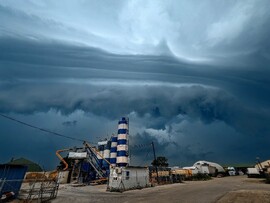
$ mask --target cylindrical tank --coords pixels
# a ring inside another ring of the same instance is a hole
[[[107,160],[108,161],[103,160],[102,166],[103,164],[104,169],[107,169],[105,170],[109,169],[109,163],[107,162],[110,162],[110,155],[111,141],[107,141],[107,144],[104,145],[104,154],[103,158]]]
[[[117,146],[117,158],[116,160],[117,166],[121,167],[125,167],[128,163],[128,119],[124,117],[118,122],[118,129]]]
[[[110,162],[113,167],[117,166],[116,165],[117,149],[117,135],[113,135],[111,139],[111,143],[110,156]]]
[[[102,167],[102,165],[103,161],[102,156],[104,156],[104,144],[102,142],[98,142],[98,150],[99,154],[97,154],[97,157],[99,161],[99,166]]]

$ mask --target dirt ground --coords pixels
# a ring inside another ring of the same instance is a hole
[[[255,190],[238,190],[240,191],[235,191],[227,193],[226,195],[216,202],[221,203],[232,203],[236,202],[255,203],[259,203],[270,202],[270,193],[269,191]]]
[[[79,187],[73,187],[69,185],[61,185],[59,191],[57,199],[51,201],[54,203],[58,203],[62,202],[66,203],[85,202],[97,202],[124,203],[153,202],[157,203],[162,202],[166,202],[207,203],[215,202],[222,203],[233,203],[237,202],[241,203],[243,202],[248,203],[255,202],[253,203],[270,202],[270,184],[266,184],[260,179],[250,179],[245,176],[236,176],[234,177],[214,178],[208,181],[186,181],[182,183],[158,186],[150,188],[146,188],[141,190],[137,190],[127,191],[123,193],[111,192],[106,192],[106,185],[89,186]]]

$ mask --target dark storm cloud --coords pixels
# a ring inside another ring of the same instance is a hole
[[[134,144],[144,143],[154,140],[160,155],[168,156],[170,164],[191,164],[198,159],[209,159],[224,162],[237,161],[237,158],[247,161],[260,151],[256,147],[251,149],[246,146],[261,145],[268,142],[266,136],[270,131],[268,125],[269,119],[269,71],[264,67],[252,67],[248,69],[226,67],[215,70],[216,67],[203,65],[184,63],[170,56],[139,56],[111,54],[98,49],[52,41],[46,41],[23,40],[16,38],[7,37],[1,38],[0,71],[1,82],[0,87],[0,111],[4,113],[11,113],[33,115],[41,111],[46,114],[52,110],[61,113],[63,118],[59,125],[63,125],[69,119],[65,118],[79,110],[87,114],[92,114],[99,120],[107,117],[106,123],[117,123],[117,119],[125,115],[130,116]],[[133,153],[134,163],[140,164],[147,151]],[[85,127],[86,125],[74,126],[74,134],[79,135],[80,129]],[[237,156],[233,155],[239,148],[243,150]],[[95,135],[97,131],[94,127],[91,134]],[[263,150],[261,154],[268,154]],[[61,147],[58,142],[55,146]],[[241,143],[236,146],[235,142]]]
[[[71,121],[66,121],[61,124],[68,127],[69,127],[77,125],[77,121],[75,120]]]
[[[78,4],[70,2],[52,1],[0,1],[0,112],[13,115],[36,125],[67,134],[86,137],[91,133],[91,140],[116,131],[117,121],[121,116],[130,116],[131,144],[138,145],[155,141],[158,154],[167,156],[171,164],[193,163],[198,159],[208,159],[219,161],[223,163],[242,160],[248,162],[259,154],[269,159],[268,147],[270,140],[267,136],[270,132],[269,124],[270,118],[270,82],[269,25],[269,2],[261,0],[240,2],[228,1],[206,1],[199,3],[195,1],[135,1],[119,2],[112,5],[107,2],[94,1]],[[64,144],[72,146],[72,142],[37,137],[37,133],[20,127],[16,127],[1,119],[1,143],[11,142],[19,135],[23,135],[18,140],[24,147],[34,143],[36,152],[41,148],[42,158],[49,162],[45,152],[62,148]],[[13,152],[9,152],[6,144],[0,147],[6,151],[7,156],[14,156],[15,151],[26,156],[32,154],[21,146],[17,148],[15,143]],[[133,156],[137,164],[141,159],[152,160],[145,150],[137,150]]]
[[[200,119],[206,124],[210,123],[216,120],[222,121],[239,131],[248,135],[262,136],[270,130],[266,123],[269,121],[269,109],[258,109],[254,110],[245,106],[239,101],[224,91],[217,89],[195,85],[182,86],[176,87],[172,86],[147,84],[143,85],[138,85],[126,86],[125,83],[107,85],[101,82],[83,85],[79,84],[57,83],[42,84],[28,83],[26,84],[22,83],[7,85],[1,90],[0,103],[1,101],[1,112],[5,112],[24,113],[31,114],[38,111],[47,112],[52,108],[64,114],[70,114],[77,110],[81,110],[85,112],[93,113],[96,115],[115,119],[133,112],[142,117],[149,114],[153,124],[149,123],[148,127],[152,127],[159,124],[158,128],[163,128],[166,124],[179,115],[184,115],[191,119]]]
[[[19,79],[32,79],[34,78],[56,80],[69,78],[76,79],[103,78],[101,79],[116,79],[151,80],[178,83],[195,83],[213,86],[228,90],[233,93],[239,96],[239,94],[249,100],[256,98],[261,101],[267,101],[267,94],[264,93],[269,91],[269,71],[268,67],[270,63],[266,63],[262,66],[256,66],[245,69],[233,66],[224,68],[221,64],[217,66],[197,65],[181,62],[170,56],[149,56],[137,55],[139,56],[110,54],[101,50],[77,45],[65,44],[54,41],[46,41],[22,40],[15,38],[6,37],[0,39],[0,45],[1,51],[0,56],[1,62],[0,77],[2,80]],[[257,62],[260,63],[260,58]],[[247,88],[249,91],[247,95]]]
[[[269,61],[269,43],[267,39],[270,32],[269,27],[270,17],[269,10],[270,6],[267,0],[249,0],[244,2],[238,1],[223,1],[215,2],[207,0],[203,2],[191,1],[122,1],[112,4],[106,1],[86,1],[78,3],[62,1],[20,1],[0,1],[0,9],[1,35],[41,40],[47,39],[63,41],[67,43],[84,44],[88,46],[96,47],[110,52],[124,54],[136,54],[151,55],[172,54],[184,60],[200,63],[205,62],[221,63],[231,65],[245,65],[256,64],[252,58],[260,57],[262,61]],[[249,63],[243,62],[249,59]]]
[[[144,133],[133,135],[130,140],[132,144],[130,147],[131,159],[132,163],[140,163],[140,165],[146,165],[152,162],[153,158],[153,151],[151,143],[154,143],[157,156],[162,156],[166,155],[166,157],[171,166],[174,165],[185,166],[182,164],[193,164],[195,160],[203,160],[208,158],[214,152],[208,151],[206,152],[203,150],[197,152],[192,149],[190,145],[185,145],[179,144],[174,141],[164,139],[163,143],[159,141],[156,137],[152,136],[146,132],[142,132]],[[144,144],[142,146],[142,140]]]
[[[2,110],[10,111],[12,107],[14,111],[23,112],[31,112],[38,111],[38,107],[42,111],[46,111],[51,108],[61,108],[62,112],[71,112],[77,108],[84,108],[88,112],[87,105],[88,100],[80,97],[87,94],[87,99],[91,97],[83,86],[87,87],[86,84],[95,82],[97,87],[103,79],[109,84],[118,81],[122,81],[119,88],[113,89],[113,83],[111,88],[104,89],[106,98],[117,103],[118,99],[113,97],[119,94],[123,94],[120,98],[132,97],[131,92],[137,92],[136,87],[132,90],[132,85],[144,84],[147,85],[147,81],[152,81],[160,86],[163,86],[162,82],[176,84],[186,83],[207,85],[218,88],[230,93],[241,102],[251,105],[256,105],[259,112],[264,111],[260,108],[267,108],[270,103],[269,95],[270,91],[269,71],[264,68],[257,67],[249,70],[241,69],[235,70],[231,68],[215,70],[211,67],[188,64],[179,62],[175,59],[169,56],[135,56],[110,54],[97,49],[79,46],[65,45],[60,43],[46,42],[37,42],[30,40],[20,40],[12,38],[4,38],[0,40],[0,47],[2,51],[0,54],[0,77],[2,82],[0,87],[3,93],[1,95]],[[208,104],[207,110],[201,109],[200,111],[204,113],[204,121],[211,120],[214,115],[218,117],[226,117],[227,111],[219,112],[217,116],[214,111],[216,105],[227,105],[227,97],[220,97],[216,104]],[[159,95],[153,91],[154,95],[148,95],[149,103],[153,102],[151,98],[158,100],[171,95]],[[196,105],[200,102],[201,96],[197,90],[194,101],[189,105],[199,109]],[[158,116],[163,107],[153,106],[151,114]],[[94,86],[90,86],[91,91],[103,91],[102,86],[95,89]],[[127,111],[133,105],[138,104],[130,100],[131,103],[124,107]],[[141,91],[141,96],[150,94],[147,91]],[[16,101],[11,97],[20,97],[21,101]],[[241,114],[237,114],[236,119],[245,113],[245,109]],[[58,94],[64,94],[64,98],[58,98]],[[137,111],[141,114],[146,109],[142,109]],[[159,119],[155,125],[158,125],[163,119]],[[17,102],[22,104],[12,106],[12,104]],[[177,88],[171,88],[171,91],[178,90]],[[94,101],[91,108],[97,105]],[[69,100],[69,106],[64,104]],[[177,111],[183,111],[180,106]],[[249,111],[254,107],[248,107]],[[103,115],[107,114],[105,109]],[[253,111],[255,115],[257,110],[253,110]],[[129,88],[124,87],[129,84]],[[192,91],[187,93],[192,95]],[[50,104],[52,100],[55,104]]]

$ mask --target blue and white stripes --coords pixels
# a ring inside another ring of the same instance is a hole
[[[102,156],[103,158],[104,152],[104,143],[102,142],[98,142],[98,147],[99,155],[98,153],[97,157],[99,161],[99,166],[102,167],[103,160]]]
[[[111,143],[110,156],[110,162],[113,167],[117,166],[116,165],[117,149],[117,135],[113,135],[111,139]]]
[[[107,162],[110,162],[110,153],[111,145],[111,141],[107,141],[106,145],[104,145],[104,153],[103,158],[107,160],[108,161],[103,160],[103,164],[102,164],[104,169],[109,169],[109,163]]]
[[[128,119],[124,117],[118,122],[118,129],[117,146],[117,158],[116,160],[117,166],[121,167],[125,167],[128,163]]]
[[[124,167],[128,165],[128,132],[129,134],[128,125],[128,118],[123,117],[118,123],[118,133],[117,135],[113,135],[109,141],[106,140],[98,142],[98,150],[99,152],[97,156],[99,160],[99,164],[102,169],[104,170],[108,170],[109,168],[109,162],[113,168],[114,167],[118,166],[119,167]],[[107,161],[104,160],[106,159]]]

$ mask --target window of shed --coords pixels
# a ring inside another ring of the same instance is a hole
[[[129,178],[130,172],[128,171],[126,171],[126,180],[130,179]]]

